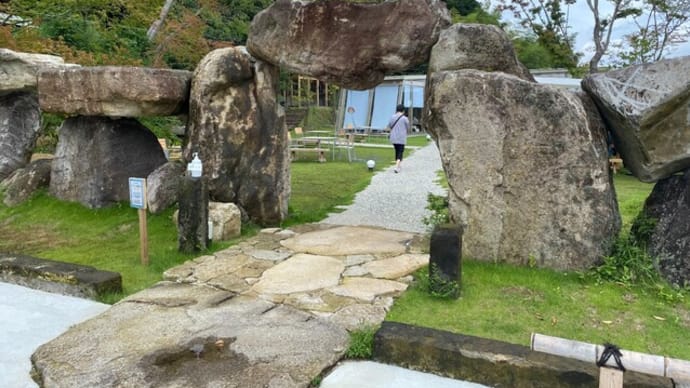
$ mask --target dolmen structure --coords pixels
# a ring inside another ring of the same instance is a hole
[[[451,221],[462,225],[464,257],[563,270],[587,270],[609,253],[622,227],[608,155],[610,137],[630,173],[642,181],[657,183],[642,212],[647,222],[637,227],[662,275],[673,284],[687,286],[690,278],[690,57],[675,58],[586,76],[579,93],[537,83],[517,58],[508,35],[494,26],[452,23],[444,2],[437,0],[400,0],[374,4],[330,0],[315,2],[279,0],[253,18],[246,47],[223,48],[208,53],[193,72],[131,67],[83,67],[65,64],[59,57],[0,50],[0,94],[0,183],[6,206],[22,202],[38,187],[47,186],[53,196],[97,209],[127,199],[127,176],[149,178],[148,200],[154,213],[175,204],[173,183],[196,152],[202,158],[211,201],[234,203],[245,218],[264,226],[278,225],[286,217],[290,190],[290,167],[284,109],[277,102],[279,68],[310,76],[349,88],[366,89],[377,85],[386,74],[428,63],[423,124],[438,146],[448,184]],[[168,162],[156,137],[136,119],[149,116],[179,116],[186,125],[182,162]],[[32,150],[41,131],[41,112],[64,115],[54,159],[30,162]],[[106,368],[103,376],[90,376],[91,381],[113,386],[119,381],[136,385],[149,378]],[[268,304],[245,306],[226,293],[249,317],[282,313]],[[310,376],[295,374],[276,381],[274,386],[308,386]],[[186,303],[186,295],[161,296],[155,287],[143,296],[169,303]],[[226,302],[207,289],[197,296],[209,310]],[[324,370],[345,351],[337,347],[327,362],[311,365],[309,371]],[[147,358],[149,364],[179,361],[154,352]],[[308,333],[313,316],[299,315],[301,333]],[[178,354],[186,365],[197,356],[184,348]],[[149,341],[162,334],[151,331]],[[212,351],[202,347],[197,353]]]

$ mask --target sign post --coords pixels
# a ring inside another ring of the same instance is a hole
[[[146,192],[146,178],[135,178],[129,177],[129,187],[130,203],[131,207],[138,209],[139,221],[140,243],[140,247],[141,261],[142,265],[148,265],[149,261],[148,254],[147,219],[146,204],[147,193]]]

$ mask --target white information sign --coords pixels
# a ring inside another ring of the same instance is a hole
[[[146,209],[146,178],[137,178],[129,177],[129,188],[130,206],[134,208],[141,209]]]

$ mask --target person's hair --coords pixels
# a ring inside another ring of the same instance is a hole
[[[404,105],[400,104],[396,106],[396,112],[404,112],[405,110],[405,109]]]

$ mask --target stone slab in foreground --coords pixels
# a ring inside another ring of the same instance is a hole
[[[464,335],[392,322],[384,322],[375,335],[373,357],[376,361],[398,365],[408,368],[498,387],[525,388],[593,387],[598,386],[599,369],[596,365],[563,357],[532,351],[528,347],[482,338]],[[632,372],[624,372],[624,383],[626,387],[650,388],[673,387],[673,382],[669,379]]]
[[[314,377],[335,363],[346,350],[349,339],[345,329],[288,306],[278,305],[262,300],[239,296],[206,286],[163,282],[151,288],[128,297],[97,317],[76,326],[54,340],[41,346],[32,356],[35,380],[43,387],[143,387],[147,386],[184,387],[196,386],[233,387],[306,387]]]
[[[6,282],[49,292],[80,297],[93,298],[104,293],[122,291],[122,279],[120,273],[100,270],[92,267],[44,259],[23,255],[16,255],[0,253],[0,281]]]

